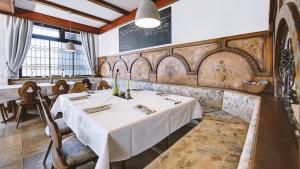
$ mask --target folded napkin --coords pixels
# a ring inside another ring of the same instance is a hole
[[[106,110],[111,108],[111,104],[106,104],[108,105],[104,105],[93,107],[83,109],[83,111],[89,114],[90,113],[94,113]]]
[[[178,104],[180,104],[182,102],[180,101],[169,98],[165,98],[165,100],[173,102],[175,105]]]
[[[144,105],[140,104],[139,103],[136,107],[135,105],[135,108],[146,113],[148,115],[156,112],[156,110],[150,108]]]
[[[79,100],[86,99],[91,95],[82,95],[84,96],[79,96],[69,97],[69,100],[72,101]]]

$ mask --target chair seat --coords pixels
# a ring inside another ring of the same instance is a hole
[[[22,99],[18,99],[17,101],[16,99],[16,104],[19,105],[33,105],[39,103],[39,101],[40,100],[36,99],[30,102],[24,102],[26,101]]]
[[[67,125],[62,118],[58,118],[60,119],[56,119],[55,122],[57,123],[59,130],[60,131],[62,135],[66,135],[67,134],[72,133],[72,131]],[[45,129],[45,132],[48,137],[50,137],[50,133],[48,125]]]
[[[82,144],[76,137],[77,136],[70,136],[62,141],[62,147],[61,152],[66,162],[69,166],[71,166],[95,159],[97,156],[89,147]]]
[[[51,96],[46,96],[51,100],[53,100],[57,98],[57,95],[49,95]]]

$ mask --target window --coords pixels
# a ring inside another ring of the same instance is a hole
[[[38,25],[34,25],[33,30],[33,36],[31,41],[31,45],[24,62],[20,71],[20,76],[23,77],[46,76],[59,76],[63,75],[70,76],[91,75],[91,70],[88,63],[86,55],[84,54],[80,39],[80,34],[74,31],[70,32],[66,30],[50,26]],[[65,44],[71,39],[75,45],[76,51],[72,53],[65,51]]]

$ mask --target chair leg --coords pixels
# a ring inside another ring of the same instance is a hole
[[[42,122],[43,125],[44,123],[44,119],[42,114],[40,110],[39,103],[38,104],[37,102],[36,107],[40,116],[40,118]]]
[[[50,151],[53,143],[52,140],[53,139],[51,139],[47,150],[43,160],[43,163],[45,163],[49,154]]]
[[[0,109],[2,117],[4,124],[6,124],[5,113],[5,109],[3,104],[1,104],[0,107]]]
[[[3,104],[3,108],[2,106],[5,116],[6,116],[7,119],[8,117],[8,112]]]
[[[20,106],[22,107],[18,107],[17,111],[17,115],[16,120],[17,120],[17,124],[16,128],[18,129],[19,124],[21,117],[22,114],[21,113],[23,112],[24,106]]]

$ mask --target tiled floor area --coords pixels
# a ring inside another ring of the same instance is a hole
[[[51,157],[49,156],[47,161],[45,165],[41,164],[43,159],[49,143],[49,138],[45,135],[44,130],[45,126],[41,123],[40,118],[36,116],[37,117],[32,117],[24,122],[20,123],[19,129],[16,129],[16,122],[10,122],[5,125],[4,123],[0,123],[0,169],[46,169],[51,168]],[[131,169],[140,169],[144,167],[158,156],[159,154],[150,148],[149,150],[127,161],[126,162],[126,168]],[[170,144],[173,144],[179,138],[189,131],[192,127],[188,125],[172,135],[170,140]],[[83,169],[93,169],[96,164],[92,162],[79,168]]]

